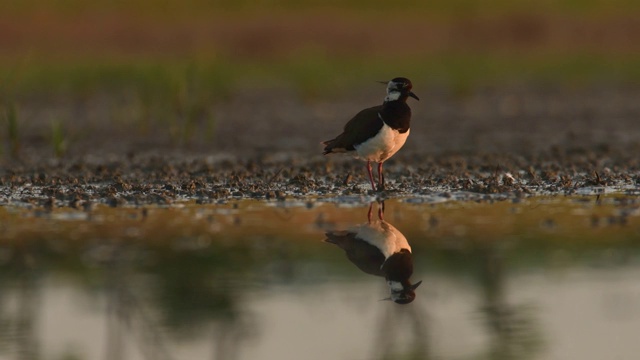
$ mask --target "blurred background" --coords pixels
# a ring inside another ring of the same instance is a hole
[[[221,152],[250,155],[270,150],[311,154],[319,152],[318,142],[332,136],[358,110],[381,103],[385,90],[374,82],[398,76],[410,77],[421,102],[413,102],[414,124],[407,152],[530,151],[566,144],[589,147],[604,144],[637,145],[638,133],[633,125],[639,114],[640,42],[640,4],[634,0],[478,1],[463,0],[405,1],[272,1],[136,0],[132,1],[26,0],[0,3],[0,114],[2,118],[3,155],[34,158],[166,150]]]
[[[0,358],[32,359],[315,358],[570,359],[631,358],[640,351],[636,337],[640,328],[638,181],[640,137],[640,2],[636,0],[498,0],[364,1],[48,0],[0,0],[0,202]],[[326,187],[326,195],[350,195],[344,174],[365,181],[362,164],[347,160],[352,168],[333,166],[333,159],[322,159],[320,141],[333,137],[358,110],[382,103],[385,88],[375,82],[399,76],[410,77],[420,101],[409,100],[413,111],[411,135],[404,149],[389,161],[395,177],[422,191],[409,201],[389,201],[385,218],[405,234],[415,252],[415,280],[425,281],[413,306],[399,308],[378,300],[389,295],[384,280],[360,272],[337,247],[321,242],[325,231],[348,228],[366,220],[367,207],[344,197],[335,203],[313,204],[310,184]],[[578,195],[522,199],[522,184],[544,193]],[[516,176],[515,186],[497,187],[504,170]],[[620,193],[600,197],[617,183]],[[474,191],[473,197],[455,197],[460,190]],[[241,197],[287,201],[236,201]],[[191,204],[197,199],[215,203],[211,206]],[[623,180],[606,182],[611,173]],[[277,196],[273,188],[291,192]]]

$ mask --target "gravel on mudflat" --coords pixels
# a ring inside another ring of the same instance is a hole
[[[534,158],[500,155],[430,155],[408,154],[389,161],[385,168],[388,189],[378,194],[371,192],[364,165],[361,161],[346,159],[329,159],[318,156],[308,158],[292,157],[286,159],[254,158],[243,160],[230,157],[222,159],[204,156],[151,155],[117,158],[97,162],[57,160],[37,165],[14,165],[0,176],[0,205],[87,208],[99,203],[112,206],[157,204],[164,205],[193,199],[198,203],[212,203],[234,199],[253,199],[283,201],[295,199],[321,199],[326,200],[362,196],[425,198],[436,195],[444,198],[461,194],[494,195],[517,197],[538,194],[573,194],[615,191],[630,193],[640,192],[640,173],[637,159],[608,152],[585,152],[552,153]]]
[[[381,90],[365,92],[365,96],[347,99],[309,101],[286,91],[240,92],[211,108],[217,123],[213,138],[200,137],[197,131],[188,145],[175,145],[162,127],[154,127],[142,133],[131,126],[111,121],[109,110],[123,104],[111,98],[66,107],[52,100],[22,101],[24,127],[19,156],[11,157],[7,145],[0,159],[0,205],[91,209],[94,204],[125,205],[171,204],[188,200],[206,204],[243,198],[282,201],[295,199],[339,201],[351,197],[457,198],[514,197],[536,194],[574,194],[613,191],[635,193],[640,191],[640,101],[640,88],[625,86],[599,86],[579,89],[542,88],[520,88],[482,89],[463,95],[440,89],[415,89],[423,101],[411,101],[413,114],[411,134],[405,147],[384,165],[388,188],[382,194],[372,194],[363,162],[341,156],[322,157],[320,142],[336,135],[344,124],[358,109],[375,104]],[[47,112],[54,110],[63,119],[75,119],[61,125],[73,134],[64,157],[56,158],[45,138],[52,128],[46,124]]]

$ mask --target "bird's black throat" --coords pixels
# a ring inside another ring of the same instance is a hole
[[[399,99],[391,101],[384,101],[380,115],[385,123],[394,130],[398,130],[400,133],[404,133],[408,131],[410,127],[411,111],[410,107],[406,103],[407,95],[402,95]]]

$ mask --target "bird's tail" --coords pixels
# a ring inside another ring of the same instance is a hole
[[[325,233],[326,239],[325,237],[324,242],[335,244],[340,246],[349,236],[350,234],[348,231],[344,230],[340,231],[333,231],[327,232]]]
[[[341,145],[340,137],[334,139],[321,142],[322,145],[326,145],[323,152],[323,156],[324,155],[335,153],[342,153],[347,152],[347,151],[343,145]]]
[[[333,140],[322,141],[321,144],[325,146],[324,150],[323,151],[323,155],[325,155],[329,154],[333,152],[332,145],[335,140],[336,139],[331,139]]]

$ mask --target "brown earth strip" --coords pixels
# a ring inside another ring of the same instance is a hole
[[[49,12],[17,15],[0,14],[0,44],[3,59],[21,58],[28,55],[50,59],[61,59],[91,57],[147,57],[224,56],[234,58],[274,58],[290,56],[300,51],[313,50],[333,55],[394,57],[418,54],[493,52],[526,53],[534,55],[575,53],[618,54],[637,54],[640,50],[640,16],[633,14],[593,17],[531,13],[521,13],[476,17],[465,16],[452,19],[440,19],[417,15],[402,16],[402,26],[379,26],[390,20],[380,16],[358,17],[325,12],[238,16],[226,15],[160,21],[127,13],[91,11],[85,11],[76,16],[62,15]]]

